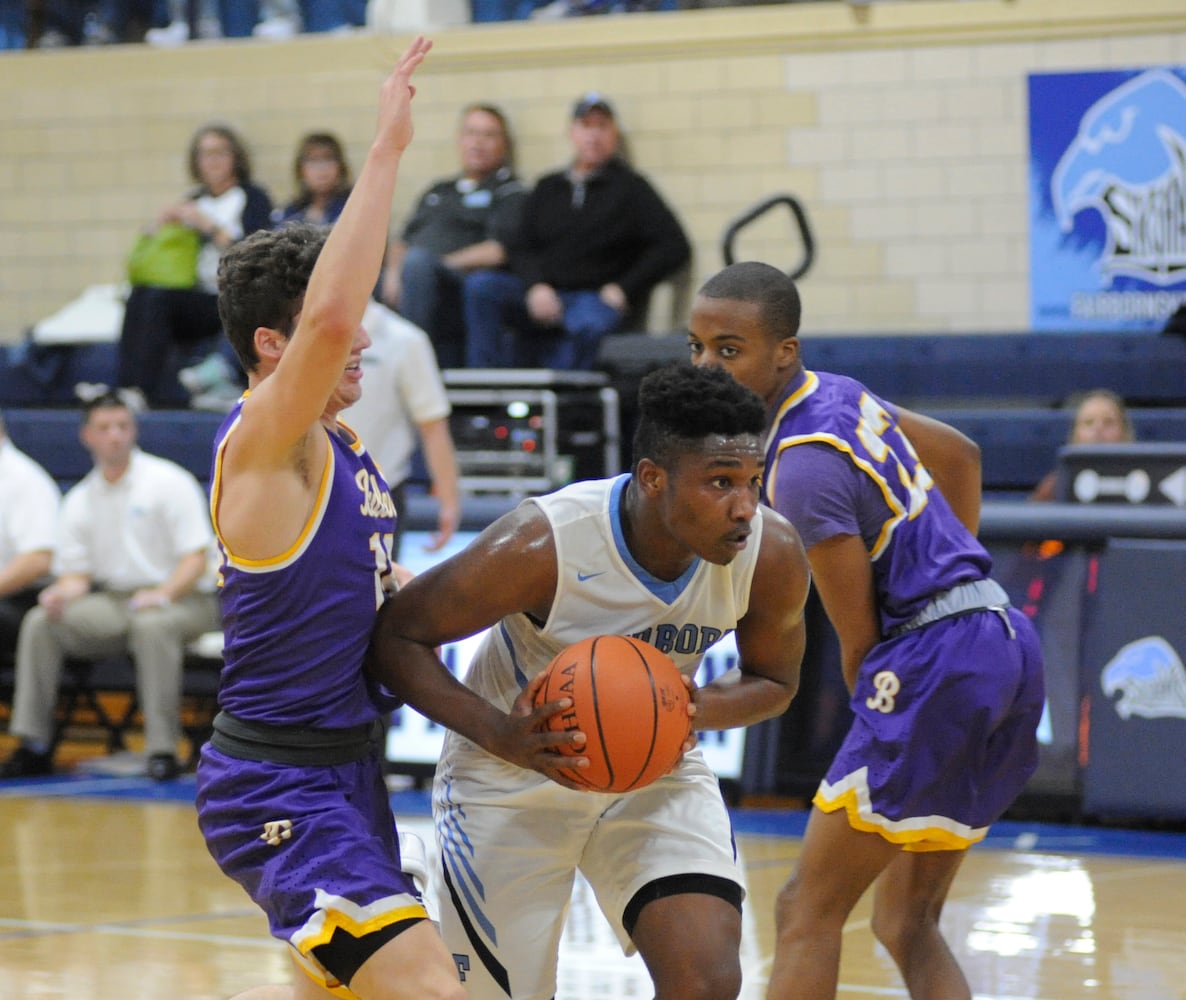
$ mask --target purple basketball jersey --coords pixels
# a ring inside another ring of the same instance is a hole
[[[813,801],[825,813],[845,808],[853,828],[874,832],[910,850],[961,849],[979,840],[1021,790],[1037,764],[1036,728],[1044,708],[1040,641],[1028,619],[989,596],[1000,590],[987,577],[992,563],[986,551],[953,513],[897,422],[897,410],[848,377],[804,371],[791,382],[777,410],[767,444],[767,499],[797,527],[807,548],[840,534],[861,537],[870,556],[883,637],[862,661],[851,700],[855,720]],[[930,624],[894,632],[927,609]],[[952,595],[970,592],[976,595],[965,608]]]
[[[807,548],[835,534],[861,535],[870,553],[884,634],[913,618],[936,594],[966,582],[985,578],[992,567],[988,553],[955,516],[897,423],[896,409],[847,376],[804,371],[793,380],[778,408],[767,444],[766,491],[770,504],[797,527]]]
[[[315,508],[304,531],[288,551],[273,559],[254,561],[235,558],[221,538],[221,596],[225,642],[219,706],[242,719],[270,724],[341,728],[369,723],[390,707],[364,675],[362,666],[376,612],[383,599],[383,585],[392,572],[391,547],[396,515],[388,488],[370,456],[357,441],[350,443],[326,431],[331,445]],[[215,529],[221,485],[221,458],[228,437],[239,431],[237,406],[217,435],[211,494]]]

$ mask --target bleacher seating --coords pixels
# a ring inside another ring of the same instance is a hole
[[[1003,498],[1032,490],[1039,478],[1054,467],[1059,447],[1066,443],[1070,425],[1070,415],[1062,409],[1005,408],[946,408],[924,406],[919,411],[954,426],[978,443],[981,448],[983,480],[986,493]],[[1186,407],[1156,407],[1133,407],[1130,412],[1137,440],[1155,442],[1186,441]]]
[[[849,375],[887,399],[952,424],[981,445],[986,495],[999,498],[1027,493],[1054,464],[1059,446],[1066,440],[1071,417],[1062,407],[1077,391],[1103,385],[1119,393],[1129,405],[1138,440],[1186,442],[1186,338],[1130,334],[1027,334],[887,335],[804,336],[800,347],[806,367]],[[608,373],[623,401],[625,438],[630,432],[626,412],[643,374],[664,363],[689,357],[683,332],[656,336],[627,334],[604,339],[598,365]]]
[[[881,335],[865,337],[804,337],[801,350],[807,367],[851,375],[879,394],[908,407],[1059,406],[1078,391],[1102,385],[1117,391],[1131,405],[1186,406],[1186,339],[1148,334],[1095,334],[1038,334]]]
[[[849,375],[885,397],[908,407],[1057,406],[1082,389],[1105,385],[1120,393],[1131,405],[1186,406],[1186,338],[1148,334],[979,334],[802,335],[800,351],[806,367]],[[604,338],[597,366],[612,376],[637,377],[667,361],[688,358],[684,331],[660,335],[626,334]]]
[[[66,489],[92,469],[92,461],[79,440],[81,413],[77,403],[70,409],[38,408],[2,409],[9,436],[17,447],[36,460]],[[214,435],[224,418],[221,414],[189,410],[161,410],[142,413],[138,418],[140,446],[146,451],[174,461],[186,468],[205,486],[209,478]]]

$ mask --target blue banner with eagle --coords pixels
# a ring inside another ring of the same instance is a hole
[[[1034,74],[1029,75],[1031,307],[1032,329],[1049,331],[1157,331],[1186,299],[1186,67],[1160,67],[1147,70]]]

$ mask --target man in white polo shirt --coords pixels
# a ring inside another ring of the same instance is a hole
[[[4,779],[52,773],[53,716],[65,657],[97,658],[128,652],[135,664],[138,701],[144,717],[149,776],[168,781],[180,772],[175,752],[180,735],[180,701],[185,644],[221,626],[209,568],[213,534],[205,494],[194,476],[177,464],[139,450],[135,417],[122,397],[108,393],[86,404],[80,437],[94,461],[94,467],[63,499],[54,571],[58,579],[39,593],[37,606],[25,616],[18,639],[13,710],[9,729],[22,743],[0,770]]]

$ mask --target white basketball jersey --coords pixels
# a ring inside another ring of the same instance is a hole
[[[522,688],[564,648],[580,639],[602,634],[633,635],[668,654],[686,675],[693,675],[705,650],[733,629],[747,611],[752,578],[762,537],[762,513],[760,507],[751,523],[752,532],[747,545],[729,565],[717,565],[698,558],[676,581],[658,580],[637,563],[626,546],[621,524],[621,506],[630,475],[608,480],[579,482],[554,493],[526,501],[537,505],[551,523],[557,556],[557,586],[550,614],[541,626],[525,614],[510,615],[491,629],[472,659],[465,683],[506,711]]]

